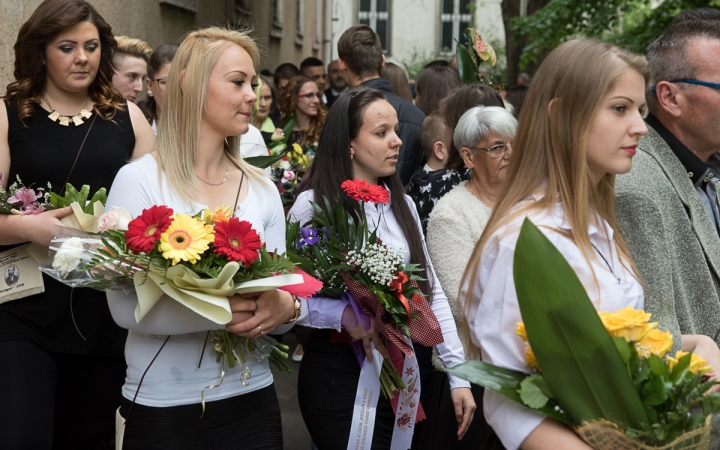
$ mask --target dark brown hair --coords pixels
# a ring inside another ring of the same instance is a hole
[[[398,96],[411,103],[413,102],[408,79],[401,67],[391,62],[387,62],[381,71],[381,77],[387,79],[392,87],[394,93]]]
[[[148,77],[151,81],[155,81],[155,75],[167,64],[171,64],[180,45],[173,43],[164,44],[156,48],[150,58],[148,66]],[[147,117],[150,122],[157,118],[157,104],[154,97],[148,97],[145,108],[147,112]]]
[[[378,36],[368,25],[360,24],[348,28],[341,36],[337,45],[339,59],[340,57],[352,73],[357,76],[367,77],[378,76],[382,68],[382,48],[380,40]]]
[[[303,75],[299,75],[290,79],[282,93],[279,100],[280,108],[282,112],[281,121],[285,120],[296,113],[298,101],[298,96],[303,85],[309,82],[316,83],[315,80]],[[320,98],[318,109],[318,114],[311,119],[309,129],[303,130],[302,137],[305,144],[312,144],[318,142],[320,138],[320,134],[327,115],[327,109]],[[322,96],[322,89],[318,86],[318,91]]]
[[[112,78],[115,72],[113,57],[116,44],[111,27],[90,4],[82,0],[44,0],[20,29],[17,40],[14,46],[15,58],[14,81],[7,86],[5,100],[13,103],[18,107],[20,120],[23,124],[25,119],[33,116],[33,103],[39,103],[39,98],[46,83],[45,51],[49,42],[60,33],[82,22],[90,22],[97,28],[100,42],[101,56],[97,75],[88,89],[89,98],[95,103],[94,109],[105,120],[112,120],[117,110],[122,109],[125,101],[121,95],[112,85]]]
[[[360,86],[349,90],[338,98],[329,111],[326,124],[322,132],[314,160],[300,185],[300,191],[313,189],[314,202],[324,205],[323,198],[327,198],[334,208],[339,197],[345,211],[353,211],[357,220],[361,218],[358,203],[345,194],[340,187],[343,181],[354,178],[350,153],[350,144],[358,135],[363,123],[363,113],[371,103],[387,100],[380,91],[364,86]],[[408,244],[411,262],[420,265],[427,272],[428,263],[423,245],[421,232],[406,200],[403,186],[398,174],[394,172],[391,176],[378,178],[379,183],[387,187],[391,195],[391,209]],[[431,299],[432,294],[430,282],[424,281],[419,283],[423,293]]]
[[[503,100],[495,90],[489,86],[482,84],[465,84],[455,89],[440,102],[440,107],[447,126],[454,130],[459,120],[466,111],[475,106],[497,106],[504,107]],[[455,148],[454,143],[451,141],[445,143],[448,153],[448,162],[446,166],[447,169],[458,171],[464,167],[464,162],[461,153]]]
[[[454,89],[458,87],[462,84],[460,77],[456,71],[447,66],[442,66],[435,65],[425,68],[419,75],[416,82],[416,106],[427,115],[429,115],[439,108],[440,102],[446,96]]]

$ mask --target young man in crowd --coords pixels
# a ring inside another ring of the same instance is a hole
[[[338,62],[338,60],[333,60],[328,66],[327,71],[329,88],[325,90],[325,96],[327,100],[327,106],[330,107],[348,87],[346,82],[342,75]]]
[[[152,52],[152,48],[148,44],[143,41],[125,36],[116,36],[117,46],[114,56],[114,60],[116,67],[116,71],[112,79],[113,84],[120,92],[125,99],[130,102],[136,102],[140,93],[143,91],[147,74],[147,69]]]
[[[322,92],[326,90],[327,77],[323,62],[319,59],[315,57],[308,57],[301,62],[300,69],[301,74],[312,79],[317,83],[319,91]],[[323,103],[328,104],[324,94],[322,99]]]
[[[380,77],[380,72],[385,61],[379,37],[368,25],[361,24],[350,27],[343,33],[338,42],[339,66],[346,76],[347,83],[352,87],[361,85],[370,87],[381,91],[396,111],[400,126],[399,136],[402,141],[397,167],[397,172],[402,181],[403,185],[407,185],[414,172],[425,165],[425,160],[420,141],[420,132],[425,115],[411,103],[401,98],[394,93],[388,80]]]

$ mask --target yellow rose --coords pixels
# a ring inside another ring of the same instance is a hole
[[[640,358],[644,359],[648,358],[650,354],[654,354],[662,358],[672,347],[673,341],[671,332],[664,332],[658,329],[652,329],[638,342],[635,343],[636,349]]]
[[[645,334],[658,325],[657,323],[647,323],[652,315],[641,310],[636,310],[630,306],[617,311],[613,312],[600,312],[599,315],[605,327],[612,337],[623,337],[629,342],[639,342]]]
[[[691,357],[690,366],[689,364],[688,370],[693,373],[699,373],[703,374],[707,372],[713,368],[706,365],[707,361],[698,355],[693,353]],[[672,370],[681,358],[690,352],[677,351],[675,357],[675,358],[669,356],[667,357],[668,363],[670,370]]]
[[[527,367],[540,371],[540,368],[533,351],[529,345],[526,345],[525,347],[526,365]]]
[[[528,340],[524,323],[522,322],[517,322],[516,325],[515,332],[523,341],[527,342]]]

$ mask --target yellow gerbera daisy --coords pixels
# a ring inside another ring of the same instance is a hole
[[[187,215],[179,214],[175,214],[171,217],[174,219],[171,225],[160,237],[160,241],[159,250],[163,253],[163,257],[167,259],[172,259],[172,265],[175,265],[182,260],[195,264],[200,257],[200,255],[208,249],[213,240],[213,235],[209,233],[204,223],[197,219]]]

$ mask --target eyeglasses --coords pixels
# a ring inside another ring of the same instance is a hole
[[[323,99],[322,98],[322,94],[318,93],[314,93],[310,92],[312,93],[300,94],[298,94],[298,97],[302,98],[306,98],[310,100],[316,98],[319,100]]]
[[[158,86],[161,91],[164,91],[166,86],[167,81],[167,77],[163,77],[165,78],[154,79],[153,81],[157,82]]]
[[[720,90],[720,84],[716,83],[707,82],[693,79],[677,79],[669,81],[671,83],[683,83],[696,85],[708,87],[713,89]],[[650,90],[654,93],[656,93],[656,87],[654,87]]]
[[[511,143],[501,144],[495,145],[489,148],[476,147],[472,147],[473,150],[482,150],[487,152],[491,158],[499,158],[504,157],[508,150],[512,145]]]

